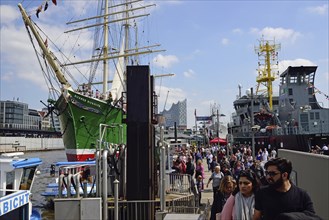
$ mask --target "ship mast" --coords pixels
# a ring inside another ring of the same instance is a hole
[[[274,39],[273,41],[265,40],[262,38],[259,42],[259,46],[255,47],[255,51],[258,55],[258,75],[256,79],[257,84],[256,94],[260,94],[261,93],[266,94],[264,95],[268,97],[268,99],[270,110],[272,110],[273,104],[273,89],[272,82],[276,79],[278,72],[279,71],[273,71],[277,69],[278,69],[278,52],[276,52],[280,49],[281,45],[279,44],[275,44],[275,43]],[[260,89],[261,84],[262,85],[266,88],[264,89]]]
[[[108,56],[108,0],[105,0],[104,13],[105,14],[104,19],[104,41],[103,56],[106,57]],[[103,94],[105,95],[107,91],[107,89],[108,81],[107,83],[108,77],[108,61],[109,60],[105,59],[103,61]]]
[[[53,69],[55,73],[57,78],[61,84],[65,89],[72,89],[70,84],[65,77],[59,65],[55,60],[56,60],[54,54],[50,52],[46,45],[45,45],[44,41],[37,30],[24,9],[20,3],[19,2],[18,6],[21,12],[24,21],[26,26],[30,27],[30,29],[33,33],[45,57]]]

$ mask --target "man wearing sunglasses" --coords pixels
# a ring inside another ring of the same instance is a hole
[[[307,219],[321,219],[315,215],[313,204],[310,197],[305,190],[299,188],[292,183],[289,178],[292,170],[292,163],[288,160],[284,158],[276,158],[269,161],[265,164],[265,174],[268,185],[257,192],[255,198],[255,208],[253,220],[284,220]]]

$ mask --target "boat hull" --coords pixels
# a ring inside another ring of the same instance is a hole
[[[329,140],[329,134],[318,135],[320,134],[292,134],[290,135],[279,135],[259,136],[255,136],[255,148],[256,152],[261,148],[265,147],[270,148],[280,149],[280,148],[299,151],[309,152],[312,146],[316,146],[317,145],[321,147],[325,144],[327,144]],[[251,145],[252,137],[248,136],[249,137],[234,137],[234,144],[247,144]]]
[[[122,124],[123,110],[120,108],[114,107],[111,103],[84,95],[73,91],[68,90],[60,96],[55,105],[59,113],[62,135],[68,161],[83,161],[94,158],[95,149],[99,147],[98,139],[99,141],[99,128],[100,124],[105,124],[111,127],[107,133],[105,139],[107,143],[116,144],[126,144],[126,125]]]

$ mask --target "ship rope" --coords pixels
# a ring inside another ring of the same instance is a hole
[[[48,36],[35,22],[33,22],[34,24],[42,34],[44,34],[46,37],[52,44],[61,55],[66,60],[69,62],[71,62],[69,57],[65,55],[62,51]],[[52,53],[55,59],[58,63],[65,71],[65,72],[70,78],[77,87],[79,84],[79,83],[75,78],[70,72],[67,68],[64,67],[64,66],[60,60],[56,57],[54,53]],[[79,72],[82,77],[86,80],[87,80],[87,77],[74,65],[73,64],[74,69]],[[77,41],[79,40],[76,40],[75,44],[77,44]],[[72,49],[73,51],[73,48]]]
[[[308,82],[307,84],[307,88],[306,89],[312,88],[313,90],[313,91],[312,95],[316,95],[314,94],[319,93],[321,96],[321,94],[326,97],[327,100],[329,100],[329,95],[328,95],[321,91],[312,84],[313,83]]]
[[[93,135],[87,127],[85,121],[82,121],[82,125],[83,124],[85,129],[91,138],[92,137],[96,137],[100,135],[96,133]]]
[[[39,29],[39,27],[35,22],[34,24],[39,30],[41,32],[45,35],[48,40],[49,38],[49,40],[52,44],[57,50],[65,59],[69,60],[69,59],[66,55],[62,53],[60,48],[51,40],[45,32],[44,33],[40,27]],[[72,74],[64,67],[63,66],[62,64],[56,56],[52,53],[52,54],[55,58],[55,59],[58,63],[65,71],[65,73],[69,76],[76,86],[79,85],[78,81],[74,78]],[[84,76],[81,72],[81,71],[78,70],[80,74]]]
[[[49,74],[47,74],[44,68],[40,59],[40,54],[39,54],[33,41],[32,35],[30,31],[27,26],[28,25],[25,25],[27,32],[31,42],[36,55],[38,61],[41,68],[41,70],[45,79],[45,81],[47,85],[48,88],[54,88],[54,87],[51,80],[50,81],[50,77]]]
[[[55,85],[54,87],[53,81],[58,83],[57,84],[57,88],[61,88],[59,83],[56,79],[54,74],[49,73],[53,71],[52,70],[49,66],[45,58],[45,56],[39,53],[33,40],[32,34],[31,33],[27,25],[25,25],[28,35],[36,55],[39,65],[41,68],[42,73],[48,88],[52,91],[57,91]],[[36,23],[32,21],[39,31],[43,33],[46,36],[47,42],[49,38],[49,40],[62,55],[68,60],[69,60],[69,58],[65,56],[52,40],[48,37]],[[65,69],[65,73],[69,76],[76,86],[80,85],[79,84],[78,82],[73,76],[67,69]],[[56,57],[54,54],[52,54],[61,67],[64,68],[61,62]],[[75,67],[83,77],[87,80],[87,79],[84,74],[83,74]],[[44,63],[44,67],[40,58],[41,57],[43,57]],[[53,92],[52,97],[56,98],[56,96],[55,92],[54,94]],[[52,81],[51,77],[52,78],[54,79]]]
[[[65,134],[68,127],[69,119],[68,119],[65,127],[62,133],[61,132],[61,136],[63,136]]]
[[[72,117],[70,114],[68,118],[67,116],[67,120],[66,125],[62,133],[61,132],[61,136],[63,136],[65,134],[68,127],[69,121],[69,119],[72,119]],[[68,105],[66,105],[64,109],[62,109],[64,110],[60,112],[59,111],[58,116],[60,115],[67,109]]]

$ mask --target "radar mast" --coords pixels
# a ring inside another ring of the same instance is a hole
[[[265,40],[262,38],[259,42],[259,47],[255,46],[255,51],[258,55],[258,75],[256,79],[257,83],[256,94],[262,94],[268,97],[269,106],[272,111],[273,102],[272,97],[273,99],[273,88],[272,83],[277,77],[279,72],[277,71],[278,67],[278,50],[280,50],[281,46],[280,44],[275,44],[275,40]]]

